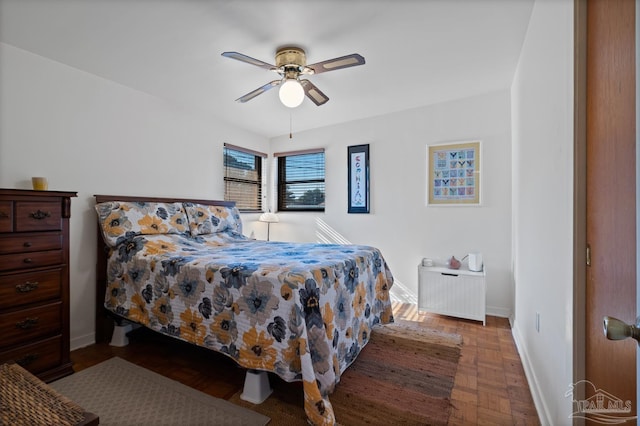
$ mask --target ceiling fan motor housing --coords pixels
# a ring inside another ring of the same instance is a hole
[[[276,68],[288,78],[296,78],[298,73],[301,73],[306,67],[306,54],[301,48],[293,47],[284,47],[277,50],[275,59],[276,63]]]

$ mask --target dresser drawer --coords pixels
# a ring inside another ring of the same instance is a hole
[[[15,220],[16,224],[15,231],[20,232],[36,231],[55,230],[62,230],[62,207],[61,202],[51,202],[41,201],[37,202],[17,201],[15,207]]]
[[[0,347],[6,347],[33,340],[33,339],[59,333],[62,325],[62,302],[56,302],[47,305],[3,314],[0,314]]]
[[[13,203],[10,201],[0,201],[0,232],[11,232],[13,229],[13,208],[12,210]]]
[[[0,255],[4,254],[30,252],[48,250],[62,249],[62,235],[59,233],[48,233],[44,235],[21,234],[16,233],[9,236],[7,236],[0,238]]]
[[[22,273],[0,276],[0,310],[6,309],[37,302],[60,298],[61,294],[61,285],[63,277],[63,272],[62,268],[43,271]]]
[[[40,252],[0,255],[0,270],[10,270],[30,268],[58,265],[63,263],[63,250],[53,250]]]
[[[14,361],[32,373],[36,374],[57,366],[62,362],[62,337],[60,335],[34,342],[8,351],[0,352],[0,364],[9,361]]]

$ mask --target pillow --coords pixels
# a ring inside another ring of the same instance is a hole
[[[109,245],[114,247],[120,242],[136,235],[171,234],[181,234],[188,233],[188,220],[182,203],[129,202],[112,201],[97,204],[95,208],[98,215],[100,228],[105,241]]]
[[[207,205],[192,203],[184,203],[185,208],[189,222],[189,228],[192,236],[224,232],[232,234],[242,234],[242,224],[238,209],[236,207],[216,206]]]

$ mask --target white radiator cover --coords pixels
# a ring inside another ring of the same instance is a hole
[[[418,270],[419,277],[418,300],[418,309],[422,311],[481,321],[486,325],[486,287],[485,276],[486,270],[476,272],[465,269],[454,270],[439,266],[427,267],[419,265]]]

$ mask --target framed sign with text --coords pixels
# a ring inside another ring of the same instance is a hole
[[[369,144],[348,146],[348,213],[369,213],[369,195],[370,191],[369,184]]]

